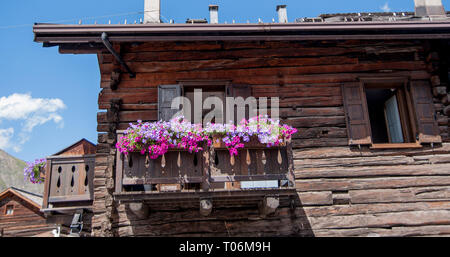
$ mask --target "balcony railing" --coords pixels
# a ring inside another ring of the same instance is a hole
[[[66,210],[73,208],[90,207],[93,199],[93,181],[95,165],[95,154],[90,155],[70,156],[52,156],[47,158],[46,179],[44,191],[44,198],[42,207],[44,211],[51,211]]]
[[[210,147],[205,147],[203,152],[191,153],[183,149],[172,149],[164,155],[154,160],[137,152],[126,155],[117,152],[116,165],[116,199],[129,202],[146,201],[154,205],[159,201],[164,204],[177,201],[185,206],[192,200],[193,206],[198,206],[196,199],[220,197],[228,201],[230,197],[240,197],[240,202],[251,202],[251,196],[258,198],[268,195],[291,195],[294,188],[294,182],[292,152],[290,142],[280,146],[268,148],[255,140],[239,150],[238,156],[231,156],[223,143],[215,143]],[[118,138],[122,137],[123,130],[118,133]]]

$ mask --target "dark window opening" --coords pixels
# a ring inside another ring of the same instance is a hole
[[[202,120],[206,117],[206,115],[215,109],[221,108],[212,104],[211,109],[203,108],[205,101],[208,97],[217,97],[222,101],[222,105],[223,121],[225,121],[225,100],[226,102],[225,86],[221,85],[201,86],[188,86],[184,85],[183,90],[184,96],[190,100],[191,105],[190,118],[192,123],[196,114],[194,106],[195,106],[195,99],[194,94],[195,90],[202,90],[201,108],[201,112],[196,115],[201,116]],[[210,122],[214,123],[216,122],[215,118]],[[188,109],[184,111],[189,111]],[[186,114],[185,112],[185,116],[187,116]]]
[[[185,185],[184,183],[184,188],[182,189],[187,190],[201,190],[201,183],[186,183]]]
[[[395,143],[410,143],[415,142],[415,138],[412,135],[411,124],[411,120],[404,88],[391,86],[383,87],[379,85],[375,86],[366,85],[365,89],[367,101],[370,124],[372,135],[372,144]]]

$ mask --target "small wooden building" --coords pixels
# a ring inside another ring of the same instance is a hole
[[[98,128],[98,143],[95,156],[92,229],[92,236],[402,236],[425,235],[450,235],[450,139],[448,130],[450,110],[449,78],[450,70],[450,19],[443,9],[438,15],[415,13],[345,14],[325,15],[311,19],[299,19],[292,23],[218,24],[193,23],[185,24],[165,24],[159,23],[74,25],[38,24],[34,26],[35,41],[43,43],[45,47],[59,46],[59,52],[65,54],[97,54],[101,78],[99,99]],[[261,150],[243,151],[238,159],[243,168],[235,170],[226,160],[219,145],[197,156],[187,155],[182,158],[190,166],[183,166],[177,161],[184,153],[169,153],[163,164],[160,159],[149,165],[137,156],[125,157],[116,151],[115,142],[130,122],[166,119],[173,111],[168,103],[177,96],[188,96],[195,89],[221,97],[279,97],[281,121],[297,128],[299,132],[287,146],[271,150],[273,158],[267,162],[272,168],[266,169],[261,165],[252,166],[244,161],[248,156],[262,156]],[[276,187],[246,189],[240,184],[251,180],[276,181]]]
[[[93,180],[94,176],[96,145],[85,139],[82,139],[51,156],[47,157],[47,162],[45,174],[45,181],[42,211],[46,214],[48,223],[55,223],[60,225],[64,228],[63,233],[67,232],[71,226],[75,226],[74,229],[82,228],[77,234],[85,235],[90,233],[90,218],[92,215],[92,204],[94,192]]]
[[[42,201],[43,199],[41,195],[36,194],[20,189],[13,187],[11,187],[0,193],[0,237],[26,237],[39,236],[43,234],[50,236],[53,230],[57,229],[56,225],[47,223],[44,213],[41,210]]]

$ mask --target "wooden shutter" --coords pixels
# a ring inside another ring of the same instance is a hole
[[[363,83],[357,82],[342,84],[342,89],[344,104],[346,112],[346,117],[349,142],[350,145],[365,145],[372,144],[370,124],[366,97],[363,85]]]
[[[168,121],[180,110],[178,109],[171,109],[171,105],[173,100],[177,97],[181,96],[181,86],[179,85],[160,85],[158,88],[158,120]]]
[[[442,142],[441,136],[439,134],[439,130],[437,122],[435,116],[435,112],[434,108],[433,101],[430,84],[426,81],[411,81],[410,86],[411,100],[413,104],[414,108],[414,112],[416,116],[418,139],[420,143],[438,143]]]

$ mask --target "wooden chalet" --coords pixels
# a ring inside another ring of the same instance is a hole
[[[73,25],[39,24],[34,25],[35,41],[46,47],[58,46],[61,54],[97,54],[101,75],[98,121],[98,143],[95,154],[95,168],[88,169],[94,180],[86,192],[82,183],[73,191],[70,182],[72,159],[55,157],[47,171],[45,211],[51,212],[84,209],[92,199],[92,215],[82,217],[90,226],[92,236],[429,236],[450,235],[450,167],[449,106],[450,18],[441,6],[426,0],[417,5],[415,13],[384,13],[332,14],[286,22],[286,6],[277,7],[281,22],[248,24],[217,24],[217,6],[210,7],[212,24],[190,19],[187,24],[160,23],[158,14],[152,8],[142,24]],[[281,122],[297,127],[299,131],[288,145],[267,149],[248,146],[232,164],[220,144],[196,155],[180,151],[173,151],[150,163],[137,154],[125,157],[116,150],[115,143],[130,122],[167,119],[173,111],[168,104],[175,96],[188,96],[195,89],[202,89],[205,94],[223,98],[230,96],[279,97]],[[59,192],[53,188],[60,164],[66,174]],[[158,1],[148,0],[146,6],[160,6]],[[255,181],[267,183],[262,186],[247,186]],[[83,182],[84,176],[73,179]]]
[[[51,224],[47,224],[45,216],[41,210],[42,201],[43,199],[41,195],[36,194],[20,189],[13,187],[11,187],[0,193],[0,237],[29,237],[40,236],[44,234],[51,235],[52,230],[56,229],[56,225]]]

